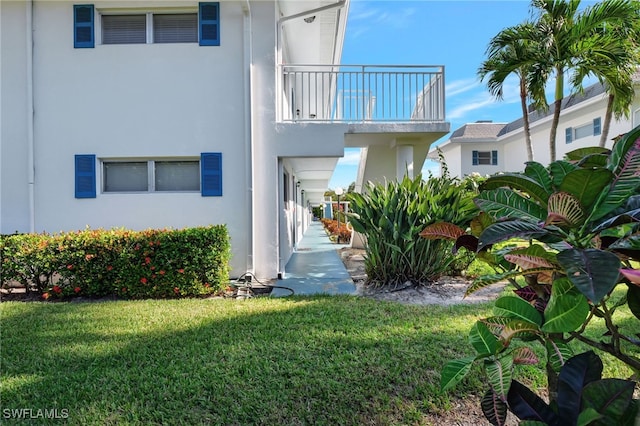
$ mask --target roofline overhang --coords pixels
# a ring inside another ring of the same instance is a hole
[[[281,50],[283,25],[288,21],[298,18],[310,16],[325,11],[337,8],[342,8],[346,6],[348,11],[348,5],[350,0],[339,0],[334,3],[297,13],[292,15],[284,16],[278,19],[276,35],[276,50],[278,57],[278,64],[282,64],[282,52]],[[339,63],[342,52],[345,31],[346,29],[346,17],[340,19],[339,25],[334,35],[333,58],[335,63]]]

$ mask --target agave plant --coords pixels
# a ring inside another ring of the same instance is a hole
[[[476,360],[482,361],[491,387],[482,403],[483,413],[495,424],[501,424],[502,418],[498,413],[506,412],[514,365],[539,362],[531,350],[512,348],[512,341],[539,342],[545,346],[550,399],[555,400],[558,388],[557,373],[572,355],[569,342],[576,339],[616,357],[631,367],[636,373],[640,372],[640,358],[636,355],[640,346],[640,323],[630,330],[615,323],[615,311],[625,304],[636,318],[640,319],[640,275],[637,268],[640,254],[640,125],[617,141],[611,150],[600,148],[585,148],[568,153],[564,160],[553,162],[547,167],[535,162],[527,163],[524,173],[507,173],[491,177],[481,186],[482,193],[474,200],[482,213],[470,223],[469,231],[450,223],[439,223],[426,227],[421,234],[426,239],[454,239],[456,248],[465,247],[476,252],[478,257],[496,266],[501,273],[476,279],[467,290],[467,294],[505,279],[523,278],[512,296],[506,296],[496,300],[493,317],[478,321],[470,332],[470,340],[477,353],[475,357],[450,362],[442,372],[442,388],[450,388],[462,379]],[[589,339],[583,332],[594,317],[603,318],[608,331],[600,340]],[[618,285],[626,286],[626,296],[616,301],[610,295]],[[496,250],[495,244],[514,241],[519,243]]]

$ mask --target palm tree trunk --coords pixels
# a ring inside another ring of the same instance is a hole
[[[560,64],[555,67],[556,73],[555,98],[554,107],[554,112],[550,132],[549,148],[550,156],[550,162],[556,161],[556,137],[559,120],[564,92],[564,70]]]
[[[527,157],[529,162],[532,162],[534,160],[534,156],[531,138],[528,108],[526,102],[527,96],[526,83],[522,77],[520,80],[520,89],[521,105],[523,116],[523,121],[525,137],[525,143],[527,151]]]
[[[562,99],[560,99],[555,101],[554,106],[554,111],[553,118],[550,131],[549,150],[550,154],[550,162],[556,161],[556,138],[557,128],[559,124],[559,120],[561,107]]]
[[[613,109],[614,95],[609,93],[606,113],[605,115],[600,139],[599,144],[600,147],[605,147],[610,127],[611,120],[613,113]]]

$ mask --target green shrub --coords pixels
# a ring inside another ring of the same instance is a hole
[[[116,295],[127,298],[159,298],[200,295],[219,291],[228,282],[230,249],[229,237],[225,225],[177,230],[158,230],[134,231],[120,229],[114,230],[87,230],[54,235],[38,234],[10,235],[2,237],[2,286],[13,280],[20,283],[29,291],[42,293],[44,298],[80,295],[94,297]]]
[[[19,235],[3,236],[0,240],[1,269],[0,276],[0,284],[4,287],[9,281],[15,281],[24,286],[27,292],[39,292],[53,285],[53,276],[57,266],[50,238],[42,234],[17,234]]]
[[[601,379],[601,361],[595,353],[574,355],[575,341],[613,356],[627,365],[637,374],[640,370],[639,342],[637,333],[640,316],[640,211],[640,125],[617,140],[611,150],[600,147],[581,148],[567,153],[564,158],[545,166],[536,162],[528,162],[524,172],[498,174],[487,179],[475,201],[481,212],[470,228],[470,233],[452,223],[439,223],[426,228],[421,234],[427,238],[456,240],[456,245],[476,250],[478,258],[505,272],[478,277],[467,289],[467,295],[502,280],[519,278],[514,295],[500,297],[495,301],[494,315],[478,320],[469,333],[469,340],[478,355],[450,361],[443,369],[441,384],[443,390],[451,388],[464,379],[474,362],[481,364],[490,385],[481,403],[483,413],[492,424],[504,424],[508,409],[524,420],[535,419],[553,424],[590,424],[594,419],[599,424],[632,424],[640,403],[633,399],[634,381],[618,379]],[[544,366],[547,373],[547,394],[550,406],[514,378],[520,364]],[[542,349],[547,358],[538,358],[533,349]],[[601,326],[607,331],[592,335],[592,330]],[[597,364],[598,368],[589,373],[586,368]]]
[[[450,270],[452,263],[461,258],[452,252],[453,244],[449,241],[437,241],[420,238],[419,234],[428,225],[436,222],[449,221],[465,226],[478,211],[472,201],[476,191],[469,184],[447,176],[441,177],[431,177],[425,181],[419,176],[414,179],[405,178],[399,182],[390,182],[385,185],[370,185],[366,194],[352,194],[350,221],[355,230],[366,236],[367,252],[365,267],[369,284],[374,286],[402,284],[410,280],[415,286],[431,283]],[[457,268],[464,269],[461,264]]]

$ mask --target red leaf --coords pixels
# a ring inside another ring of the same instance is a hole
[[[466,232],[463,229],[451,223],[442,222],[429,225],[422,231],[419,235],[424,238],[434,240],[442,239],[455,240]]]

